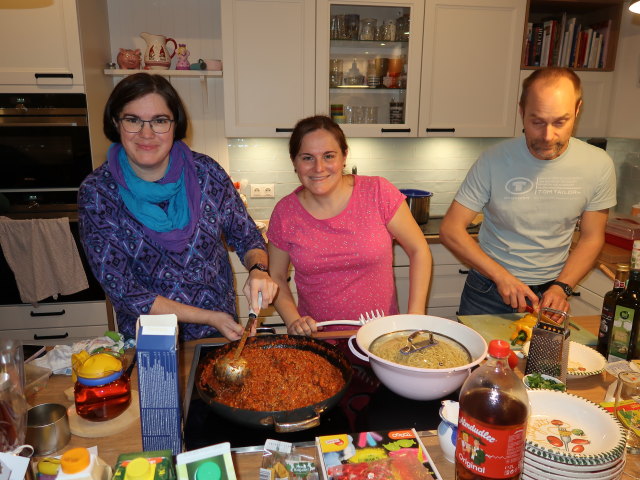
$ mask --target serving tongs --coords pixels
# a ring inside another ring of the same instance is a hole
[[[425,330],[419,330],[412,333],[407,339],[407,345],[399,349],[400,354],[409,355],[421,350],[437,345],[439,342],[435,340],[433,332]],[[428,334],[429,338],[425,340],[415,342],[413,341],[422,334]]]

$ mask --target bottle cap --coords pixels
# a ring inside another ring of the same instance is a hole
[[[127,466],[125,472],[125,480],[153,480],[155,473],[155,466],[151,464],[147,458],[139,457],[132,460]]]
[[[83,447],[77,447],[79,448],[74,448],[64,453],[61,458],[61,469],[66,474],[73,474],[81,472],[90,465],[90,454],[88,449]]]
[[[197,480],[220,480],[221,476],[221,470],[219,466],[215,463],[211,461],[206,461],[199,466],[196,471],[195,478]]]
[[[488,350],[489,355],[498,358],[507,358],[509,355],[511,350],[508,342],[504,340],[495,339],[490,342]]]

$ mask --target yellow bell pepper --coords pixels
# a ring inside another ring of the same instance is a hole
[[[518,344],[521,345],[530,339],[532,335],[532,330],[537,322],[537,316],[532,314],[527,314],[518,320],[513,323],[514,331],[511,337],[511,344],[514,345]]]

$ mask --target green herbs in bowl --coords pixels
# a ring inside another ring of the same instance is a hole
[[[529,389],[544,389],[560,391],[566,391],[566,386],[558,379],[548,375],[544,374],[536,373],[526,375],[523,379],[525,386]]]

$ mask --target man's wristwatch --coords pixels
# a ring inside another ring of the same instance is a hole
[[[268,273],[268,267],[261,263],[256,263],[249,269],[249,273],[255,269],[259,270],[263,272]]]
[[[573,292],[573,291],[572,287],[565,283],[556,280],[551,283],[551,285],[557,285],[561,287],[566,295],[568,297],[572,296]]]

